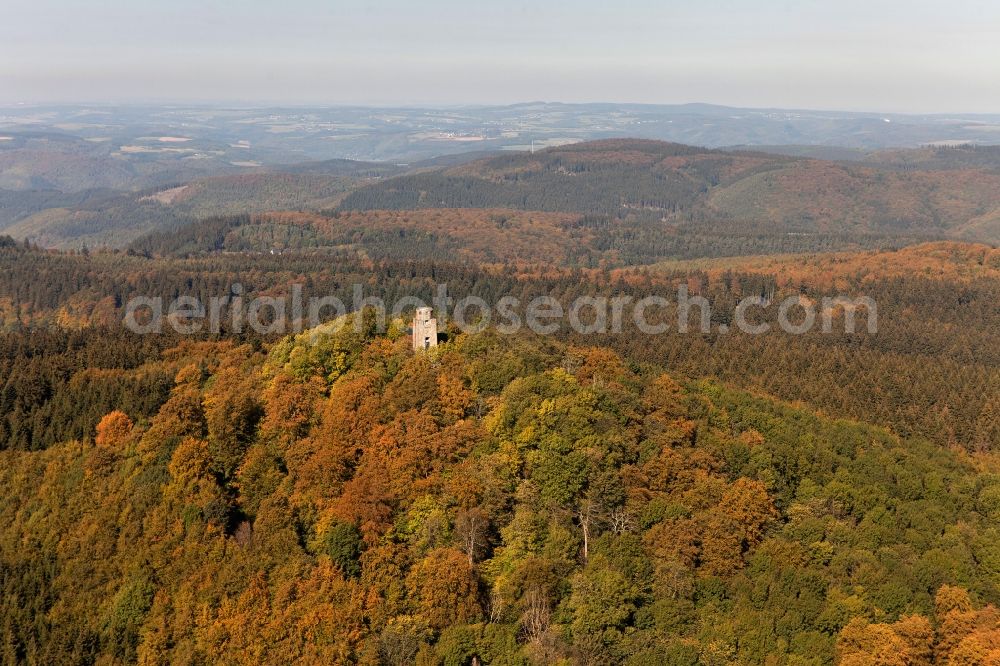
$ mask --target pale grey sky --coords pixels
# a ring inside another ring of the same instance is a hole
[[[280,0],[4,0],[0,9],[0,102],[242,101],[293,104],[453,104],[504,103],[533,100],[674,103],[698,101],[734,105],[918,112],[1000,112],[1000,4],[995,0],[824,0],[605,0],[511,0],[483,3],[466,0]]]

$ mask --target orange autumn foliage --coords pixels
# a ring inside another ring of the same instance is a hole
[[[134,425],[132,421],[125,413],[116,410],[104,416],[96,427],[95,444],[100,447],[113,448],[121,447],[131,433]]]

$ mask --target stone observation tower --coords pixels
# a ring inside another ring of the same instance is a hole
[[[437,322],[433,315],[432,308],[428,307],[417,308],[412,325],[412,342],[414,351],[427,349],[437,346]]]

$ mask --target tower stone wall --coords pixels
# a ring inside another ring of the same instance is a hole
[[[437,324],[436,320],[433,316],[432,308],[426,307],[417,309],[412,325],[412,344],[415,351],[428,349],[437,346]]]

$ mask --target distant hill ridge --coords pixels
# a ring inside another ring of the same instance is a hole
[[[710,221],[725,226],[762,232],[914,234],[994,242],[1000,239],[1000,172],[993,163],[1000,165],[1000,152],[985,148],[968,149],[936,148],[873,154],[870,161],[842,162],[740,150],[724,151],[642,139],[612,139],[568,145],[532,153],[516,153],[493,156],[455,167],[400,176],[361,186],[343,199],[340,210],[393,210],[431,208],[501,208],[601,214],[623,219],[633,215],[681,223]]]
[[[739,149],[713,149],[645,139],[604,139],[527,152],[480,152],[401,165],[340,159],[256,169],[248,173],[173,181],[131,192],[106,189],[67,194],[54,190],[0,191],[0,231],[50,247],[124,246],[148,232],[165,232],[210,216],[251,214],[273,211],[395,211],[441,209],[532,211],[603,217],[618,221],[596,237],[599,253],[616,252],[615,263],[649,263],[668,258],[889,247],[941,239],[998,243],[1000,234],[1000,148],[963,146],[856,153],[850,160],[815,159],[808,148],[800,156]]]

